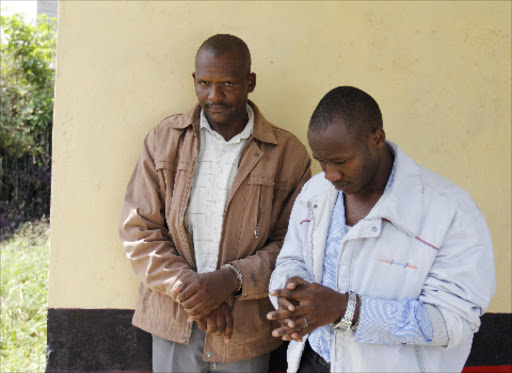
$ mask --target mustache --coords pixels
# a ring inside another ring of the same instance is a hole
[[[230,108],[233,106],[226,103],[220,102],[221,103],[209,104],[205,104],[205,106],[208,110],[210,108],[221,107],[226,108]]]

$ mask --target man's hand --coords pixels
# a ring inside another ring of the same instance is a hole
[[[275,337],[280,337],[284,340],[292,340],[302,341],[302,337],[319,327],[330,324],[340,319],[344,315],[348,299],[347,294],[342,294],[324,286],[316,283],[311,284],[299,277],[294,277],[289,279],[285,289],[278,289],[271,292],[271,295],[278,297],[278,309],[267,314],[268,320],[277,320],[281,323],[281,327],[274,330],[271,334]]]
[[[208,333],[212,333],[216,335],[224,335],[224,341],[229,342],[233,332],[233,318],[232,313],[228,305],[224,301],[220,306],[211,312],[206,316],[198,321],[198,325],[200,330],[207,330]]]
[[[231,295],[238,287],[239,281],[234,272],[227,268],[190,277],[175,286],[171,292],[175,300],[182,305],[186,312],[190,315],[189,321],[199,320],[203,318],[215,309]]]

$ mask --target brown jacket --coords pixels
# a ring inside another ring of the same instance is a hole
[[[276,324],[266,319],[266,313],[273,309],[268,297],[269,279],[286,233],[288,221],[294,201],[304,184],[310,177],[310,159],[305,148],[295,136],[269,123],[251,101],[255,117],[253,133],[243,151],[239,166],[227,200],[217,267],[233,262],[243,274],[242,294],[229,300],[234,317],[234,330],[230,343],[224,343],[223,337],[207,333],[203,360],[220,362],[235,361],[259,356],[278,347],[282,341],[270,335]],[[187,113],[166,118],[148,134],[140,157],[127,187],[122,214],[120,232],[126,253],[141,283],[133,324],[146,331],[171,341],[187,343],[191,332],[191,325],[183,308],[171,298],[170,291],[177,279],[183,279],[196,272],[193,244],[187,226],[187,211],[199,146],[199,119],[200,107],[196,106]]]

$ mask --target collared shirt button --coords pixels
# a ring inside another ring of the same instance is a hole
[[[210,352],[206,352],[206,356],[209,357],[213,356],[212,355],[212,353]]]
[[[244,295],[244,297],[245,299],[248,295],[246,292]]]
[[[255,152],[254,154],[257,158],[259,156],[259,152]]]
[[[375,232],[377,232],[377,227],[372,227],[372,231]]]
[[[186,340],[187,339],[187,335],[183,335],[182,338],[182,339]]]
[[[316,209],[318,206],[316,203],[313,207]]]

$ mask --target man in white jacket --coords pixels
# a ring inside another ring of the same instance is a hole
[[[484,217],[472,199],[465,191],[436,174],[417,164],[396,145],[386,140],[379,106],[371,96],[354,87],[338,87],[329,92],[320,102],[312,115],[308,132],[308,140],[314,158],[319,161],[323,171],[306,184],[294,204],[287,235],[270,282],[271,299],[276,310],[266,315],[269,319],[278,320],[282,326],[272,332],[274,336],[291,341],[288,348],[288,371],[293,372],[354,372],[358,371],[399,372],[448,372],[461,371],[470,352],[473,335],[480,327],[480,317],[485,311],[495,291],[495,271],[491,238]]]

